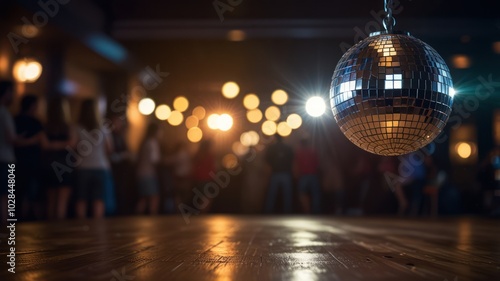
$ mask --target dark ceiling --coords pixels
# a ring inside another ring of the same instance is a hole
[[[238,4],[233,11],[227,13],[227,19],[306,19],[365,18],[371,10],[378,11],[383,7],[383,0],[346,0],[342,1],[336,0],[274,0],[270,1],[260,0],[218,0],[222,3],[233,3]],[[95,0],[96,4],[101,5],[117,20],[160,19],[164,20],[183,19],[218,19],[213,3],[217,1],[209,0],[200,1],[196,0],[168,1],[143,0],[113,1],[104,2]],[[466,0],[395,0],[405,7],[404,17],[467,18],[498,18],[499,1],[491,0],[478,0],[474,1]]]

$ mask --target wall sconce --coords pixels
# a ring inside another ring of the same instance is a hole
[[[467,159],[474,155],[475,153],[475,145],[474,143],[466,142],[460,142],[455,145],[455,150],[458,156],[462,159]]]
[[[471,124],[465,124],[460,127],[452,132],[450,138],[450,148],[449,146],[450,157],[453,163],[459,165],[473,165],[477,163],[478,152],[477,145],[477,134],[476,127]]]
[[[16,81],[24,83],[31,83],[36,82],[41,75],[43,69],[41,64],[37,60],[29,58],[25,58],[17,61],[14,65],[13,71],[13,75]]]

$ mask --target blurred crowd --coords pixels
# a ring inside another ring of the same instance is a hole
[[[303,138],[294,148],[277,135],[264,145],[249,148],[247,155],[242,156],[237,167],[228,168],[221,165],[210,140],[202,141],[194,155],[182,141],[174,145],[166,145],[167,132],[158,123],[149,123],[137,154],[131,153],[125,135],[127,127],[125,116],[111,116],[105,119],[101,116],[95,98],[82,101],[76,124],[70,122],[68,101],[62,97],[49,98],[44,125],[37,118],[38,97],[28,94],[23,96],[18,114],[14,116],[7,110],[13,94],[13,83],[4,80],[0,84],[0,159],[2,178],[7,182],[7,164],[15,163],[16,182],[15,195],[17,215],[26,220],[55,219],[94,217],[98,218],[114,215],[170,214],[177,213],[194,215],[211,212],[266,213],[300,213],[348,215],[363,215],[371,213],[393,201],[394,208],[387,208],[389,212],[413,216],[447,214],[460,214],[460,193],[447,174],[435,161],[432,156],[417,152],[401,157],[374,157],[366,153],[357,155],[353,166],[347,167],[339,159],[337,153],[318,149],[310,139]],[[483,196],[482,206],[485,213],[499,215],[500,151],[495,150],[479,165],[477,181]],[[7,220],[7,187],[1,189],[2,201],[2,222]]]

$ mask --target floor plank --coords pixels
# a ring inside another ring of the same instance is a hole
[[[194,217],[188,225],[178,216],[161,217],[138,217],[116,218],[99,221],[88,220],[57,222],[19,223],[17,230],[17,251],[16,274],[7,273],[4,261],[0,280],[112,280],[116,281],[135,280],[242,280],[422,280],[500,280],[500,225],[498,221],[469,218],[437,220],[433,221],[378,218],[346,218],[285,216],[279,217],[215,216]],[[5,240],[2,239],[1,259],[6,260]]]

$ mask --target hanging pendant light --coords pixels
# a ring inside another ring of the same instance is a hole
[[[387,16],[383,22],[385,31],[373,33],[349,49],[339,61],[334,72],[330,93],[331,105],[334,117],[346,137],[357,146],[372,153],[388,156],[407,154],[423,147],[433,141],[445,126],[452,109],[454,91],[450,72],[443,58],[429,45],[405,32],[392,31],[396,21],[392,15],[392,0],[384,0]]]

